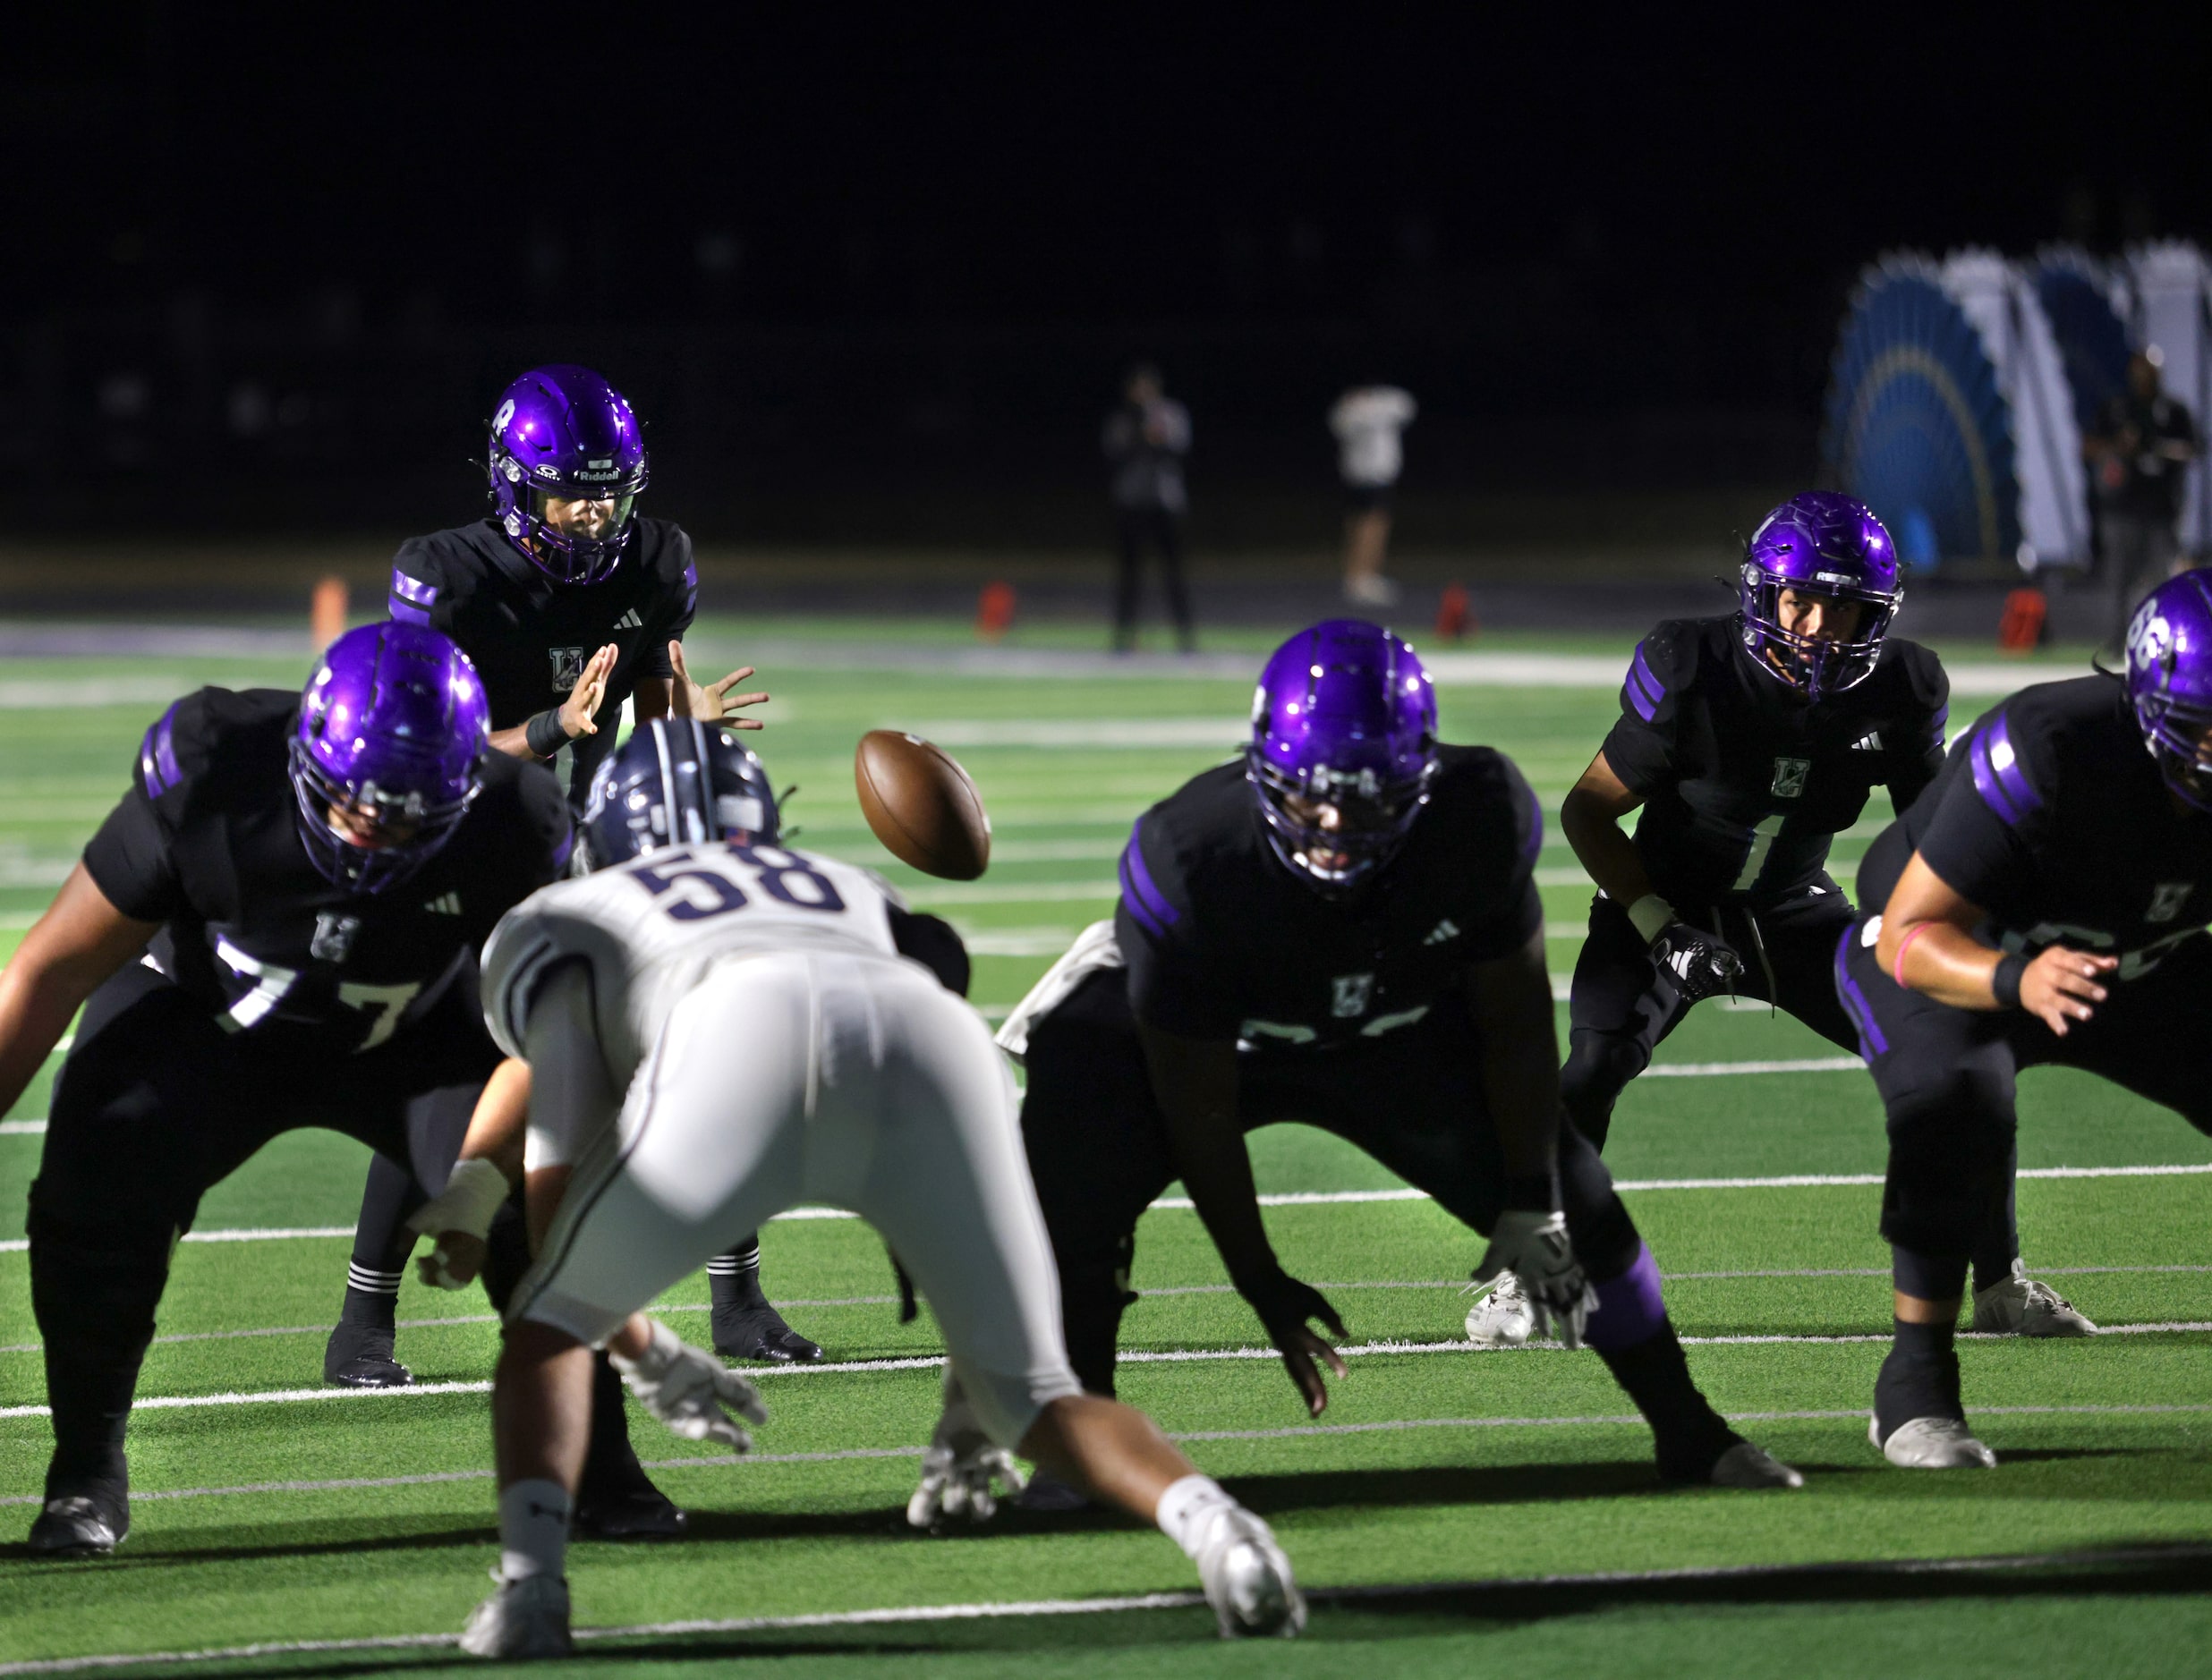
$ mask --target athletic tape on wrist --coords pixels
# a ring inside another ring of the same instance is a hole
[[[1628,907],[1626,913],[1647,945],[1655,940],[1663,929],[1678,919],[1674,907],[1655,892],[1644,895]]]
[[[535,714],[525,725],[525,744],[533,756],[540,759],[549,759],[570,742],[570,738],[561,722],[558,708]]]
[[[471,1158],[457,1163],[443,1192],[427,1204],[408,1222],[414,1229],[434,1236],[447,1230],[464,1231],[481,1240],[485,1237],[500,1206],[506,1201],[511,1188],[506,1176],[493,1162],[481,1158]]]

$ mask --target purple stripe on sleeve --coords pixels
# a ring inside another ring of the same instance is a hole
[[[687,590],[695,594],[698,585],[698,576],[695,563],[687,563],[683,576],[683,581]]]
[[[2023,815],[2041,808],[2042,802],[2018,761],[2009,737],[2009,717],[2001,714],[1987,734],[1989,763],[2011,801]]]
[[[2008,826],[2017,826],[2021,814],[2008,797],[1991,765],[1987,729],[1976,734],[1969,745],[1970,761],[1976,788],[1987,805]]]
[[[1126,850],[1118,868],[1122,888],[1122,901],[1140,927],[1154,939],[1165,938],[1165,929],[1145,907],[1132,883],[1127,853]]]
[[[1949,716],[1949,710],[1947,703],[1935,714],[1928,726],[1928,732],[1934,738],[1940,740],[1944,737]]]
[[[173,735],[174,718],[181,700],[174,703],[148,732],[141,745],[140,769],[148,794],[155,798],[166,793],[181,779],[181,769],[175,755]]]
[[[404,601],[414,607],[426,608],[435,604],[440,593],[436,587],[413,578],[395,566],[391,578],[390,597],[395,603]]]
[[[1644,697],[1632,679],[1624,685],[1623,693],[1635,711],[1647,724],[1655,721],[1656,707]]]
[[[1839,998],[1859,1034],[1859,1057],[1869,1064],[1876,1056],[1885,1054],[1889,1047],[1874,1018],[1861,989],[1849,973],[1847,963],[1851,941],[1860,934],[1863,924],[1855,921],[1845,927],[1838,943],[1834,963],[1834,972]]]
[[[1142,819],[1140,819],[1123,853],[1125,884],[1133,889],[1155,919],[1163,924],[1172,925],[1179,921],[1179,914],[1156,887],[1143,857],[1141,844]]]
[[[565,831],[559,843],[553,854],[552,862],[557,873],[566,875],[568,870],[574,846],[574,832],[573,827]]]
[[[1639,642],[1636,649],[1631,667],[1631,677],[1639,678],[1647,695],[1655,705],[1664,698],[1666,691],[1649,666],[1645,651],[1645,644]]]

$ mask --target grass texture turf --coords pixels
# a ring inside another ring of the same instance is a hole
[[[1889,1311],[1873,1183],[1704,1183],[1879,1175],[1881,1114],[1861,1072],[1712,1072],[1735,1063],[1833,1063],[1835,1048],[1766,1011],[1706,1005],[1661,1051],[1662,1069],[1624,1098],[1608,1156],[1659,1259],[1697,1378],[1748,1433],[1809,1472],[1801,1495],[1660,1489],[1643,1430],[1594,1356],[1546,1349],[1475,1353],[1459,1336],[1476,1239],[1422,1200],[1289,1202],[1266,1214],[1287,1265],[1331,1294],[1361,1348],[1323,1419],[1309,1423],[1189,1210],[1162,1207],[1141,1226],[1123,1388],[1275,1525],[1317,1601],[1299,1646],[1218,1647],[1187,1563],[1159,1535],[1108,1517],[1007,1515],[984,1532],[922,1538],[902,1523],[939,1381],[931,1320],[900,1327],[881,1244],[854,1220],[779,1220],[764,1238],[768,1286],[843,1369],[763,1376],[773,1416],[753,1462],[712,1458],[633,1415],[640,1451],[695,1519],[692,1537],[668,1548],[578,1545],[571,1575],[593,1670],[682,1676],[741,1655],[760,1673],[1161,1674],[1309,1673],[1365,1659],[1408,1675],[1509,1665],[1516,1674],[2054,1674],[2114,1664],[2180,1670],[2212,1631],[2212,1333],[2181,1326],[2212,1319],[2204,1175],[2028,1177],[2020,1207],[2029,1260],[2114,1334],[2085,1343],[1968,1343],[1969,1404],[2004,1464],[1991,1475],[1913,1476],[1884,1468],[1863,1431]],[[359,1147],[327,1133],[295,1133],[207,1196],[196,1233],[329,1232],[180,1246],[162,1316],[132,1430],[135,1530],[114,1560],[55,1563],[0,1545],[0,1668],[131,1653],[224,1651],[186,1671],[287,1674],[459,1665],[449,1643],[496,1556],[485,1397],[496,1334],[481,1296],[404,1288],[400,1350],[430,1393],[316,1394],[364,1163]],[[971,938],[978,1005],[1002,1013],[1085,923],[1110,912],[1113,861],[1135,814],[1236,742],[1249,679],[1071,675],[1014,680],[953,667],[960,626],[710,624],[693,632],[693,670],[745,656],[748,637],[831,653],[763,667],[770,731],[756,739],[809,846],[873,864]],[[170,695],[200,683],[295,684],[296,660],[186,658],[13,661],[0,689],[0,951],[11,950],[122,786],[137,736]],[[998,854],[982,883],[926,882],[873,847],[850,789],[852,742],[878,725],[942,738],[974,772],[993,812]],[[48,1444],[21,1223],[47,1096],[41,1078],[0,1133],[0,1534],[28,1527]],[[2052,1070],[2023,1081],[2021,1161],[2029,1170],[2212,1167],[2212,1145],[2174,1117],[2084,1076]],[[1610,689],[1448,687],[1444,734],[1504,747],[1554,809],[1614,713]],[[1324,1133],[1283,1126],[1254,1140],[1260,1187],[1270,1195],[1390,1192],[1391,1176]],[[1569,973],[1589,890],[1555,833],[1540,861],[1555,977]],[[872,665],[854,649],[897,632],[902,652],[943,649],[946,666]],[[672,1324],[704,1339],[702,1276],[661,1303]],[[1878,800],[1836,854],[1842,882],[1888,812]],[[1626,645],[1584,640],[1554,649],[1626,656]]]

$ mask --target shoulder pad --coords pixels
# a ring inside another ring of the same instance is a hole
[[[1974,790],[1987,806],[2010,827],[2043,807],[2044,800],[2037,784],[2048,776],[2044,750],[2048,739],[2029,722],[2026,727],[2015,728],[2014,703],[2009,702],[1980,718],[1970,732],[1965,749]]]
[[[1622,691],[1623,710],[1633,710],[1645,723],[1655,722],[1661,708],[1695,685],[1703,641],[1711,621],[1672,620],[1660,622],[1638,645],[1630,659]]]
[[[1139,927],[1155,939],[1165,939],[1183,919],[1183,912],[1169,895],[1171,890],[1178,898],[1183,889],[1171,844],[1168,843],[1157,805],[1137,820],[1118,865],[1122,901]]]

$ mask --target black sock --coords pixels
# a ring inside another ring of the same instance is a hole
[[[2017,1230],[2016,1192],[2010,1179],[2002,1205],[1993,1209],[1988,1222],[1971,1251],[1974,1288],[1978,1291],[1985,1291],[2007,1279],[2020,1251]]]
[[[1714,1462],[1740,1438],[1709,1404],[1690,1377],[1684,1354],[1670,1320],[1663,1320],[1658,1332],[1630,1347],[1599,1350],[1601,1359],[1653,1429],[1657,1463],[1663,1477],[1674,1481],[1704,1481],[1709,1478]]]
[[[586,1455],[577,1493],[581,1500],[612,1497],[651,1483],[635,1454],[628,1434],[625,1386],[603,1351],[594,1355],[591,1419]]]
[[[1877,1379],[1875,1407],[1879,1434],[1884,1441],[1901,1424],[1924,1416],[1963,1419],[1958,1360],[1953,1343],[1954,1323],[1910,1323],[1899,1319],[1894,1321],[1894,1342]]]
[[[380,1153],[373,1156],[366,1177],[349,1266],[348,1285],[341,1317],[346,1322],[388,1329],[394,1327],[396,1294],[417,1236],[404,1223],[427,1201],[410,1172]]]
[[[370,1271],[356,1261],[349,1264],[348,1280],[341,1316],[342,1322],[390,1331],[396,1328],[396,1298],[404,1274],[399,1271]]]
[[[760,1284],[761,1251],[756,1232],[746,1236],[724,1253],[709,1260],[707,1268],[712,1303],[719,1308],[752,1308],[769,1304]]]

